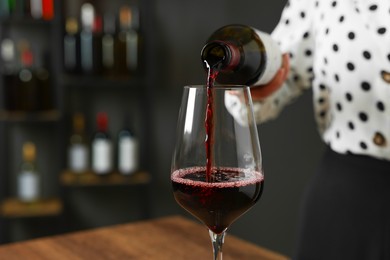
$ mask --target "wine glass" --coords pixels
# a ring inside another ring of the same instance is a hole
[[[202,85],[184,87],[177,125],[177,138],[171,166],[171,179],[174,196],[179,204],[208,227],[213,247],[214,259],[222,259],[222,248],[226,231],[233,222],[252,207],[258,200],[262,194],[264,177],[263,172],[260,146],[256,124],[254,117],[250,90],[248,86],[217,85],[210,87]]]

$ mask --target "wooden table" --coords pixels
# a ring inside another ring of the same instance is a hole
[[[126,259],[156,259],[160,260],[169,259],[212,259],[212,251],[210,239],[206,228],[194,221],[178,216],[173,216],[153,220],[124,224],[55,236],[8,244],[0,246],[0,259],[19,260],[53,259],[58,260],[73,260],[86,259],[90,260],[111,259],[119,260]],[[224,259],[286,260],[287,257],[250,243],[228,234],[225,239],[224,252]]]

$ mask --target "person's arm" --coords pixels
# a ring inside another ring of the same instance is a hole
[[[259,123],[272,119],[278,116],[285,106],[301,95],[304,90],[310,88],[313,75],[313,58],[315,54],[313,28],[313,17],[315,17],[314,8],[315,1],[309,0],[290,0],[284,9],[279,23],[271,34],[272,38],[278,42],[281,50],[284,54],[282,66],[272,81],[265,85],[251,88],[251,92],[254,103],[254,111],[256,122]]]

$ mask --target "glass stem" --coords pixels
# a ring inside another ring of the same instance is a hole
[[[211,238],[213,249],[214,260],[222,260],[222,247],[223,245],[226,232],[224,230],[222,233],[218,234],[216,234],[210,230],[209,229],[209,233]]]

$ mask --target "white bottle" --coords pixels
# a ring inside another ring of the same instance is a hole
[[[89,167],[89,150],[86,139],[85,134],[85,122],[83,114],[77,112],[73,117],[73,132],[70,138],[70,142],[68,150],[68,169],[74,173],[82,173],[87,171]]]
[[[138,170],[139,166],[139,149],[138,140],[132,131],[127,127],[126,127],[120,131],[118,135],[118,170],[121,174],[126,175],[132,174]],[[129,124],[127,122],[126,126]]]
[[[113,158],[112,141],[110,136],[108,132],[108,119],[107,114],[102,112],[103,113],[98,113],[97,118],[97,131],[94,136],[92,142],[92,169],[95,173],[99,175],[103,175],[108,174],[113,171]]]
[[[17,196],[21,201],[28,202],[34,201],[39,199],[40,195],[40,180],[36,165],[36,149],[35,145],[31,142],[26,142],[23,146],[23,161],[21,165],[20,170],[17,181]]]

